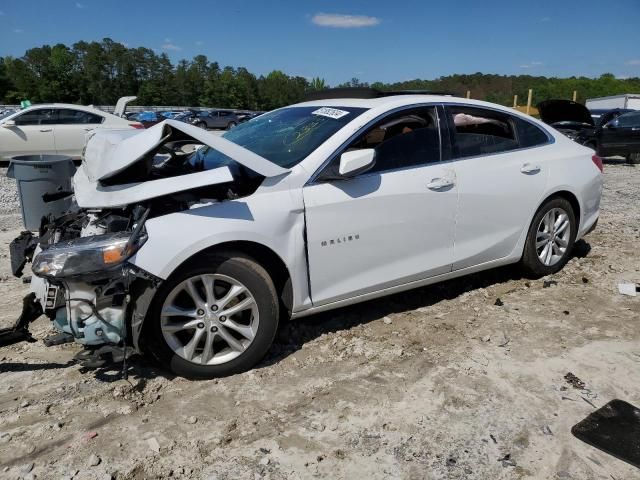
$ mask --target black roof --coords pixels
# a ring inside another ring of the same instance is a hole
[[[350,98],[369,99],[400,95],[436,95],[459,96],[451,92],[447,92],[423,90],[384,91],[368,87],[346,87],[344,88],[333,88],[314,91],[307,93],[305,97],[305,101],[311,101],[327,99]]]

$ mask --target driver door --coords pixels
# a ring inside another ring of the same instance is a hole
[[[46,108],[29,110],[13,118],[15,125],[1,128],[0,135],[0,143],[1,155],[6,158],[21,155],[46,154],[55,154],[56,150],[53,127],[55,120],[56,113],[55,109]]]
[[[452,267],[455,218],[458,194],[454,169],[450,166],[440,163],[441,155],[438,114],[435,107],[425,107],[399,113],[382,120],[358,137],[346,150],[357,148],[376,148],[376,165],[369,171],[349,179],[335,179],[339,155],[303,191],[305,207],[310,284],[313,304],[317,306],[450,272]]]

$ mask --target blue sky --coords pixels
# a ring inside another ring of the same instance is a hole
[[[592,77],[608,71],[620,77],[640,76],[640,0],[543,0],[533,1],[511,0],[438,1],[316,0],[281,1],[237,0],[154,0],[55,0],[0,0],[0,55],[21,56],[27,48],[61,42],[69,45],[79,40],[98,40],[108,37],[132,47],[144,46],[168,53],[173,61],[201,53],[223,65],[242,66],[259,75],[278,68],[292,75],[319,76],[334,84],[357,77],[365,81],[398,81],[416,78],[429,79],[448,74],[473,72],[559,76],[583,75]]]

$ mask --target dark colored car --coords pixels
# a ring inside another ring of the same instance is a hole
[[[616,109],[589,109],[593,120],[596,125],[603,125],[614,118],[623,114],[636,111],[632,109],[614,108]]]
[[[640,111],[633,111],[626,113],[622,113],[617,109],[604,113],[598,123],[594,122],[590,112],[584,105],[568,100],[547,100],[537,105],[542,120],[577,142],[594,149],[598,155],[603,157],[620,155],[626,157],[630,163],[640,164]]]
[[[196,116],[192,119],[190,123],[201,128],[210,129],[208,128],[229,129],[234,127],[240,122],[238,117],[234,111],[230,110],[222,110],[218,109],[214,110],[198,112]]]

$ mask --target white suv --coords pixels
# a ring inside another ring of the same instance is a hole
[[[169,120],[133,136],[130,132],[98,132],[89,140],[84,160],[73,181],[78,210],[43,227],[33,261],[32,297],[59,329],[85,344],[126,343],[153,355],[176,374],[191,377],[213,377],[245,371],[261,360],[270,347],[281,319],[301,317],[505,264],[520,262],[527,274],[538,276],[557,272],[568,260],[574,242],[593,228],[598,218],[602,187],[601,162],[592,152],[535,119],[499,105],[448,96],[420,95],[370,95],[374,98],[335,98],[298,104],[263,114],[218,137],[193,126]],[[202,145],[194,153],[191,144]]]

